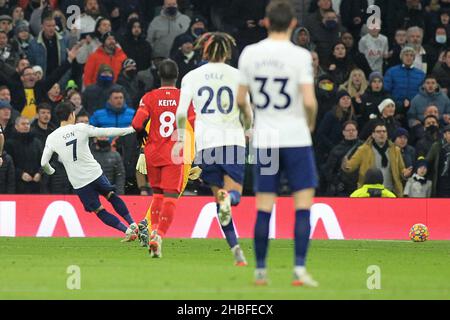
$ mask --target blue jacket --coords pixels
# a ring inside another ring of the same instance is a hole
[[[423,82],[425,77],[425,73],[419,69],[414,67],[407,68],[403,65],[398,65],[388,69],[384,77],[384,89],[392,95],[397,106],[397,113],[405,113],[403,106],[404,100],[407,99],[410,101],[419,93],[419,89]]]
[[[101,127],[105,128],[110,127],[122,128],[130,126],[135,113],[135,110],[131,108],[126,104],[124,104],[124,107],[118,110],[114,109],[108,102],[105,105],[105,107],[94,112],[94,113],[90,119],[90,124],[96,127]]]
[[[28,56],[31,65],[38,65],[42,67],[44,76],[44,78],[46,73],[47,67],[47,51],[44,43],[42,31],[38,34],[38,37],[33,39],[30,43],[28,50]],[[59,59],[60,65],[67,59],[67,53],[66,51],[67,47],[66,42],[63,37],[56,33]]]

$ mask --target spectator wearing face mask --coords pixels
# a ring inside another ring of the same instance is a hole
[[[305,25],[310,32],[312,42],[316,44],[316,50],[319,56],[322,66],[327,66],[330,62],[330,52],[332,52],[335,44],[339,39],[340,35],[342,31],[342,28],[339,22],[337,14],[331,9],[324,11],[322,19],[320,24]]]
[[[322,120],[325,114],[332,109],[335,105],[337,101],[336,92],[337,94],[337,86],[334,82],[332,77],[328,74],[324,74],[318,78],[316,89],[316,95],[318,103],[318,110],[316,124],[316,128],[318,127]]]
[[[164,3],[160,15],[155,17],[151,22],[148,28],[147,35],[147,40],[151,45],[154,51],[154,55],[169,58],[171,48],[175,38],[186,31],[189,27],[191,21],[189,17],[179,12],[178,7],[177,0],[164,0]]]
[[[426,156],[431,148],[432,145],[441,138],[441,134],[439,128],[440,126],[437,117],[430,115],[424,118],[423,125],[424,134],[422,138],[418,140],[415,147],[417,156]]]
[[[99,68],[96,81],[93,85],[87,86],[82,96],[82,104],[85,109],[89,114],[93,114],[96,110],[103,107],[109,98],[109,94],[111,90],[120,90],[125,93],[125,99],[127,103],[131,104],[131,100],[128,94],[123,87],[115,83],[114,82],[114,73],[112,69],[109,65],[102,64]]]
[[[442,55],[450,46],[450,40],[446,30],[444,27],[440,26],[436,30],[431,39],[428,45],[425,45],[425,50],[428,55],[428,70],[433,70],[435,66],[439,59]]]
[[[173,59],[180,49],[185,42],[188,37],[190,38],[192,43],[194,43],[198,37],[199,37],[207,31],[206,25],[206,21],[203,17],[199,16],[194,16],[191,21],[189,28],[186,32],[182,34],[177,36],[174,41],[172,47],[170,51],[170,57]]]

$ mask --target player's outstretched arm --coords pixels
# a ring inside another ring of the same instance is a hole
[[[91,126],[89,126],[88,132],[88,136],[91,137],[104,137],[123,136],[134,133],[135,129],[133,127],[121,128],[99,128]]]
[[[248,130],[252,128],[253,122],[253,114],[251,106],[248,97],[248,86],[244,85],[239,85],[237,95],[237,103],[240,110],[243,116],[244,128],[246,130]]]
[[[44,149],[43,154],[41,158],[41,165],[43,169],[46,174],[51,175],[55,172],[55,170],[49,163],[50,160],[53,154],[53,152],[47,145]]]
[[[303,97],[303,103],[305,108],[307,119],[308,125],[312,133],[315,130],[316,120],[318,108],[317,100],[315,94],[314,84],[300,84],[299,89]]]

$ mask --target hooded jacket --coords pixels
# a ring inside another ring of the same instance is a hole
[[[144,30],[141,34],[137,39],[132,35],[132,28],[134,23],[140,22],[142,28],[142,22],[138,19],[131,19],[128,23],[124,39],[121,43],[123,51],[124,51],[128,58],[133,59],[136,63],[138,71],[144,70],[150,67],[151,64],[152,48],[149,42],[145,39]]]
[[[298,36],[301,31],[305,31],[305,32],[307,35],[308,40],[306,46],[301,46],[304,48],[310,51],[315,51],[316,47],[316,46],[311,40],[311,36],[309,30],[305,27],[300,27],[296,29],[295,30],[292,35],[292,42],[296,45],[300,46],[300,44],[298,42]]]
[[[442,92],[440,86],[436,91],[432,93],[425,92],[425,88],[421,87],[418,94],[415,96],[411,102],[411,106],[408,111],[407,115],[410,128],[414,120],[418,120],[422,122],[424,119],[424,112],[429,105],[435,105],[438,109],[441,120],[444,114],[450,114],[450,99]]]

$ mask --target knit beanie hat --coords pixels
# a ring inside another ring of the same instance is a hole
[[[385,107],[386,107],[390,104],[393,104],[395,107],[395,102],[391,99],[388,98],[388,99],[383,100],[378,107],[378,109],[381,115],[383,111]]]
[[[376,71],[374,72],[372,72],[369,76],[369,83],[370,83],[376,79],[381,79],[379,80],[383,81],[383,77],[381,73]]]

